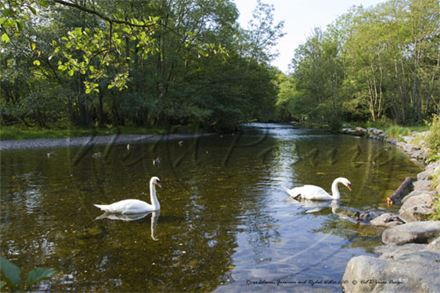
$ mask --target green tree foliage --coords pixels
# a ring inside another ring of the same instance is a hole
[[[237,22],[238,13],[234,4],[228,0],[158,0],[148,1],[130,0],[126,1],[56,0],[49,1],[35,0],[18,0],[0,4],[2,47],[0,58],[2,66],[0,99],[2,123],[48,126],[58,123],[86,126],[122,125],[161,126],[180,124],[217,128],[232,128],[242,121],[253,119],[271,119],[276,88],[272,81],[274,74],[268,63],[272,56],[271,49],[281,35],[282,24],[273,24],[272,7],[259,3],[251,27],[246,30],[240,28]]]
[[[288,80],[291,85],[281,83],[283,91],[280,90],[279,104],[286,104],[290,106],[286,109],[292,116],[296,117],[300,120],[312,120],[315,122],[328,123],[335,128],[341,114],[341,110],[342,100],[340,99],[342,84],[344,77],[344,70],[341,59],[338,39],[336,35],[329,33],[324,33],[317,29],[307,42],[299,47],[296,51],[292,65],[293,69],[293,74]],[[292,95],[290,100],[286,95]]]
[[[289,108],[290,113],[299,118],[337,125],[339,120],[375,120],[391,119],[400,123],[419,123],[428,118],[434,113],[440,112],[440,27],[440,3],[435,0],[392,0],[368,9],[357,7],[342,16],[323,32],[317,30],[305,43],[296,50],[292,66],[290,99],[284,98],[284,104],[292,104]]]

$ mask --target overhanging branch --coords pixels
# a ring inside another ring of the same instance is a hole
[[[97,11],[78,4],[62,0],[54,0],[55,3],[66,6],[72,7],[91,14],[95,15],[100,18],[110,23],[110,24],[114,23],[121,24],[134,27],[147,28],[154,26],[154,24],[140,24],[132,23],[132,22],[119,19],[112,18]]]

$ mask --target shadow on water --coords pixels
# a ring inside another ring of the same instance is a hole
[[[123,145],[61,148],[1,151],[1,211],[0,216],[1,254],[27,270],[37,266],[54,267],[61,273],[49,283],[42,284],[42,289],[91,291],[105,288],[110,291],[173,291],[216,290],[220,291],[267,290],[270,286],[286,290],[310,288],[310,284],[300,283],[312,279],[340,281],[346,263],[352,256],[371,253],[371,247],[379,243],[378,231],[370,227],[343,220],[328,207],[313,213],[307,213],[307,208],[290,200],[281,188],[307,184],[317,184],[328,190],[333,179],[340,176],[348,177],[353,184],[353,192],[342,191],[341,206],[360,209],[385,208],[385,198],[407,176],[413,174],[419,169],[396,149],[378,142],[306,129],[295,129],[288,125],[272,124],[252,124],[242,134],[211,136],[178,141],[164,141]],[[141,219],[95,220],[101,214],[92,204],[114,202],[128,197],[149,201],[148,180],[153,175],[161,177],[163,188],[157,191],[161,205],[160,218],[147,215]],[[312,285],[339,292],[339,284]],[[154,166],[152,161],[160,157],[160,166]],[[254,284],[262,279],[269,284]]]

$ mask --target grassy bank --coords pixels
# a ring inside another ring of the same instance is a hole
[[[434,220],[440,220],[440,193],[437,192],[435,196],[435,198],[434,207],[435,211],[432,218]],[[440,184],[440,169],[436,171],[433,176],[433,182],[435,190],[437,190],[437,188]]]
[[[97,135],[127,134],[162,134],[167,132],[167,130],[163,128],[152,128],[130,127],[120,127],[98,128],[79,128],[75,127],[67,128],[52,128],[48,129],[44,128],[34,128],[19,126],[0,126],[0,140],[19,140],[37,138],[60,138],[73,137]]]
[[[344,127],[350,127],[377,128],[385,131],[388,137],[392,138],[399,139],[403,136],[408,136],[414,131],[419,132],[423,132],[429,130],[430,126],[426,124],[422,124],[406,126],[399,125],[395,123],[388,121],[377,121],[373,122],[369,121],[368,122],[358,123],[360,124],[350,123],[344,123]]]

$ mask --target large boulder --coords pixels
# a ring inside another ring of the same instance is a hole
[[[417,180],[432,180],[433,174],[433,169],[425,169],[425,170],[417,174]]]
[[[348,263],[343,278],[343,287],[345,291],[354,293],[359,292],[440,292],[440,279],[437,274],[440,270],[440,253],[425,250],[412,253],[399,255],[395,260],[377,258],[368,256],[360,256],[352,258]]]
[[[420,222],[413,222],[404,224],[389,228],[383,231],[382,236],[382,242],[386,244],[394,244],[399,245],[407,243],[427,243],[434,238],[440,236],[440,221],[422,221]]]
[[[434,212],[434,200],[433,196],[429,193],[422,193],[411,197],[405,200],[399,211],[399,214],[402,219],[407,222],[427,220]]]
[[[440,252],[440,237],[437,237],[437,238],[430,242],[428,245],[427,249],[433,250],[439,252]]]
[[[440,252],[440,237],[439,237],[435,239],[428,244],[427,249],[433,250],[439,252]]]
[[[413,181],[414,190],[423,191],[432,191],[433,189],[432,185],[432,181],[430,180],[418,180],[414,182]]]
[[[433,196],[435,195],[435,191],[431,190],[432,191],[420,190],[413,190],[413,191],[406,195],[401,201],[403,203],[410,198],[416,196],[425,194],[429,194],[429,195]]]
[[[428,249],[428,245],[427,244],[423,244],[409,243],[410,244],[400,245],[385,245],[377,247],[374,250],[375,253],[381,254],[379,258],[384,259],[396,259],[401,256],[405,254],[417,252],[422,250],[426,250]]]

